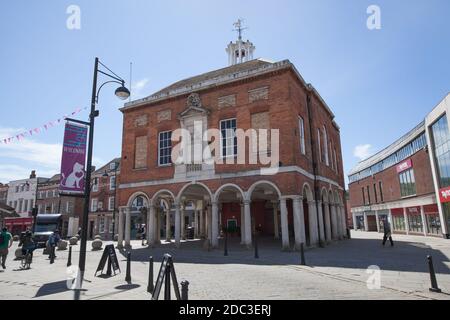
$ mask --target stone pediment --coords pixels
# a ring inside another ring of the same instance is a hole
[[[203,107],[199,94],[195,93],[191,93],[193,94],[190,94],[186,102],[186,109],[180,113],[178,115],[179,120],[180,119],[193,116],[204,115],[208,115],[210,111],[207,108]]]

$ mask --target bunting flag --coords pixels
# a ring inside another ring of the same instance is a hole
[[[54,127],[62,123],[62,121],[69,117],[69,116],[73,116],[88,108],[89,107],[84,107],[86,108],[78,108],[72,112],[68,115],[64,115],[64,117],[58,118],[59,119],[53,121],[49,121],[42,125],[42,126],[31,129],[28,130],[11,137],[1,139],[0,144],[8,144],[14,141],[15,140],[20,141],[24,139],[28,136],[31,136],[42,133],[44,130],[46,131],[50,128]]]

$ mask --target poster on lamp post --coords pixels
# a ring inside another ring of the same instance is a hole
[[[65,126],[64,140],[63,145],[61,165],[60,189],[60,193],[65,194],[71,194],[75,195],[84,193],[85,179],[85,165],[86,155],[87,135],[88,127],[83,125],[67,122]]]

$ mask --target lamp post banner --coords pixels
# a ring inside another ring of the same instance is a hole
[[[85,185],[85,168],[86,152],[88,127],[83,125],[66,122],[65,129],[63,147],[61,164],[60,193],[77,194],[83,194]]]

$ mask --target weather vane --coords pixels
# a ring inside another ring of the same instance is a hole
[[[242,40],[242,31],[249,28],[245,27],[245,28],[241,25],[243,25],[244,19],[239,18],[237,21],[238,22],[233,23],[233,26],[236,28],[232,31],[237,31],[239,36],[239,40]]]

